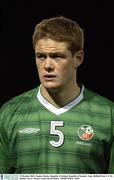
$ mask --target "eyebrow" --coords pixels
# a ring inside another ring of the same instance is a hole
[[[47,54],[45,53],[39,52],[35,52],[35,55],[40,55],[45,56]]]
[[[36,52],[35,55],[38,56],[38,55],[43,56],[47,56],[47,53],[51,58],[52,56],[52,58],[56,56],[60,56],[64,58],[65,57],[66,57],[65,53],[59,51],[57,52],[46,53],[42,52]]]

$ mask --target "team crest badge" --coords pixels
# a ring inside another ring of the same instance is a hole
[[[83,125],[79,127],[78,132],[78,136],[83,140],[89,140],[93,137],[94,133],[94,132],[93,128],[89,125]]]

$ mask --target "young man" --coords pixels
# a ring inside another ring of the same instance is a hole
[[[33,46],[35,50],[36,63],[41,84],[40,86],[32,90],[14,98],[5,104],[0,111],[0,173],[48,173],[50,174],[55,173],[67,174],[68,173],[99,173],[97,174],[106,173],[114,173],[114,105],[111,101],[88,90],[81,84],[77,83],[77,70],[81,63],[82,64],[84,55],[83,50],[84,38],[83,31],[77,23],[65,17],[56,17],[44,20],[36,26],[33,36]]]

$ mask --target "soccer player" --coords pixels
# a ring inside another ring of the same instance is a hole
[[[77,81],[77,69],[82,64],[84,56],[83,48],[84,44],[84,36],[82,28],[74,21],[65,17],[62,16],[45,19],[36,25],[33,37],[33,46],[35,51],[36,63],[41,84],[40,86],[35,88],[16,97],[3,105],[0,112],[0,173],[31,173],[56,174],[60,173],[71,174],[69,173],[81,174],[95,173],[99,174],[114,173],[114,104],[109,100],[89,90]]]

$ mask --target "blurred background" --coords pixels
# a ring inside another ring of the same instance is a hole
[[[0,45],[0,106],[13,97],[18,95],[39,85],[40,84],[37,73],[37,68],[36,70],[34,51],[32,45],[32,36],[34,29],[35,25],[45,18],[48,18],[54,16],[63,15],[77,21],[80,26],[84,29],[85,37],[85,45],[84,49],[85,53],[84,64],[78,69],[78,82],[82,83],[88,88],[93,91],[114,101],[114,90],[113,79],[114,75],[113,66],[114,57],[113,59],[114,45],[113,46],[114,38],[114,22],[113,17],[114,13],[113,6],[111,1],[88,0],[84,1],[85,0],[75,1],[77,0],[63,2],[62,1],[39,1],[31,0],[27,1],[23,0],[1,0],[0,5],[0,18],[1,22]]]

